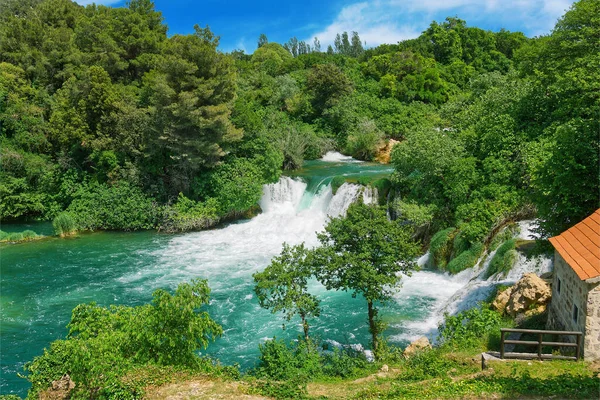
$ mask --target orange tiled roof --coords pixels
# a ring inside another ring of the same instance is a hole
[[[557,251],[576,273],[582,281],[600,276],[600,208],[590,216],[559,235],[549,239],[552,244]]]

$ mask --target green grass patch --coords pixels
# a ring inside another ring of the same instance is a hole
[[[19,242],[30,241],[40,239],[44,237],[44,236],[36,234],[33,230],[26,230],[22,232],[13,232],[9,233],[9,232],[0,231],[0,242]]]
[[[452,227],[445,229],[438,232],[433,236],[430,242],[430,253],[433,259],[434,265],[441,270],[445,270],[452,253],[452,240],[456,232],[456,228]]]
[[[75,220],[71,214],[67,212],[62,212],[55,217],[53,221],[53,225],[56,235],[63,237],[71,235],[77,232],[77,226]]]
[[[513,266],[518,257],[518,254],[516,250],[516,239],[509,239],[499,246],[497,250],[490,263],[486,272],[486,278],[498,273],[507,274]]]
[[[447,270],[452,273],[455,274],[464,270],[472,267],[476,264],[484,249],[483,244],[477,243],[473,245],[468,249],[462,252],[456,257],[449,262],[447,266]]]

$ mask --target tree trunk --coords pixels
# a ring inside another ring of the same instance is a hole
[[[309,337],[308,335],[309,327],[308,323],[304,315],[301,315],[303,329],[304,331],[305,340],[308,341]]]
[[[378,339],[379,334],[376,319],[378,313],[377,309],[373,306],[373,302],[370,300],[368,300],[368,311],[369,327],[369,331],[372,337],[373,353],[377,355]]]

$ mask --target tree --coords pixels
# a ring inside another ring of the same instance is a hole
[[[326,108],[332,105],[343,96],[352,92],[352,85],[350,80],[340,68],[333,64],[318,64],[310,72],[307,78],[307,86],[313,95],[313,105],[318,112],[322,112]]]
[[[313,317],[318,317],[320,313],[319,300],[307,291],[308,281],[312,275],[312,270],[309,260],[310,254],[303,244],[292,247],[284,243],[282,253],[273,259],[268,267],[262,272],[253,274],[256,283],[255,291],[261,307],[270,309],[272,313],[283,312],[285,320],[290,321],[296,314],[300,316],[302,323],[305,340],[308,340],[309,325],[307,319]]]
[[[321,51],[321,45],[319,40],[316,36],[314,39],[313,46],[313,48],[314,52],[318,52],[317,53]]]
[[[122,376],[134,369],[156,364],[185,367],[199,367],[203,362],[196,351],[206,348],[211,340],[222,335],[222,327],[209,317],[208,312],[199,310],[208,303],[210,291],[206,280],[195,279],[188,283],[179,284],[174,294],[161,289],[154,291],[152,303],[133,307],[123,306],[102,307],[92,303],[79,305],[73,310],[71,320],[68,326],[69,332],[66,339],[53,342],[49,348],[25,366],[29,374],[27,378],[32,384],[30,396],[35,397],[36,392],[45,389],[58,377],[68,372],[77,383],[72,398],[119,398],[123,396]],[[111,393],[115,388],[118,393]]]
[[[364,51],[363,45],[357,32],[353,31],[352,34],[350,49],[350,55],[353,57],[359,57]]]
[[[362,295],[367,302],[369,330],[372,338],[373,349],[377,355],[379,338],[385,326],[378,317],[377,303],[386,302],[397,291],[401,278],[400,273],[407,275],[417,268],[414,258],[419,254],[419,246],[411,238],[412,232],[408,228],[388,219],[385,208],[369,206],[362,203],[355,203],[349,207],[346,216],[332,219],[326,227],[324,232],[317,234],[322,247],[316,248],[313,263],[317,279],[329,290],[333,289],[353,292],[352,296]]]
[[[263,33],[261,34],[260,34],[257,45],[258,49],[259,48],[268,43],[268,39],[266,35]]]

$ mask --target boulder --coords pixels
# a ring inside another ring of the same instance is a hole
[[[75,387],[75,382],[73,382],[68,374],[64,374],[59,380],[53,381],[51,387],[44,391],[40,392],[38,396],[39,400],[65,400],[70,398],[70,393]]]
[[[504,313],[506,309],[506,307],[510,299],[510,295],[512,290],[512,287],[510,287],[497,294],[497,296],[493,302],[492,303],[492,307],[493,305],[494,309],[500,312]]]
[[[376,154],[375,160],[383,164],[389,164],[390,162],[391,157],[391,153],[393,146],[399,143],[399,141],[393,139],[389,139],[389,140],[384,146],[379,149],[377,155]]]
[[[427,349],[431,349],[432,347],[429,341],[426,337],[422,337],[414,341],[405,349],[403,354],[407,358],[408,358],[418,352]]]
[[[548,283],[533,273],[527,273],[512,287],[500,293],[493,302],[493,305],[496,309],[505,313],[513,318],[520,314],[527,316],[543,312],[551,298],[551,290]]]

